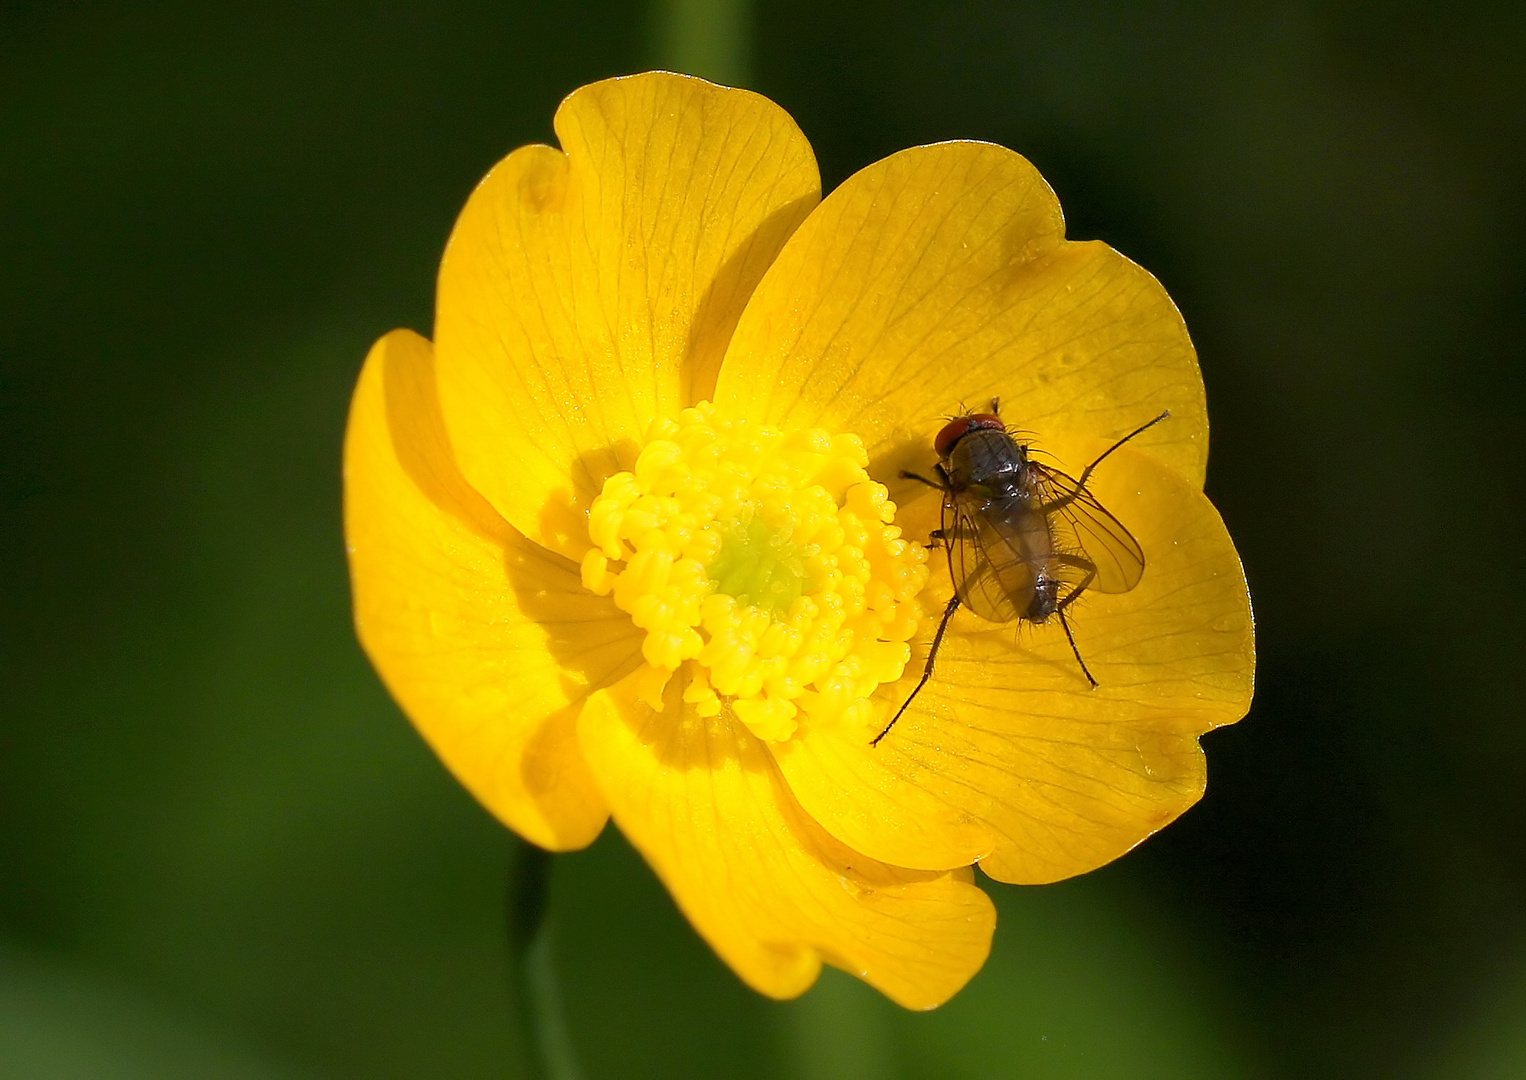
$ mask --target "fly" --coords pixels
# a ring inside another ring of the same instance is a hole
[[[922,678],[891,720],[870,744],[878,746],[929,680],[950,619],[961,604],[992,623],[1023,621],[1042,624],[1057,615],[1081,671],[1092,687],[1098,685],[1079,651],[1066,611],[1087,590],[1110,594],[1131,591],[1142,577],[1146,558],[1137,540],[1085,487],[1097,466],[1120,447],[1170,415],[1165,412],[1118,440],[1075,477],[1032,459],[1031,445],[1016,440],[998,414],[998,400],[992,400],[990,413],[971,413],[952,419],[935,438],[937,481],[906,471],[900,475],[939,489],[943,494],[942,525],[930,538],[945,547],[954,592],[945,609],[931,645]]]

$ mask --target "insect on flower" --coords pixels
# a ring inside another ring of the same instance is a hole
[[[986,142],[954,141],[905,149],[861,170],[823,198],[815,154],[791,116],[760,95],[656,71],[574,90],[555,113],[557,143],[516,148],[475,187],[451,233],[440,267],[433,339],[397,329],[373,346],[357,382],[344,444],[345,530],[358,637],[387,687],[449,770],[502,822],[542,849],[578,851],[613,822],[654,869],[694,928],[750,987],[781,1001],[805,993],[828,962],[918,1011],[947,1002],[986,962],[998,913],[969,867],[998,882],[1039,884],[1089,872],[1132,849],[1202,797],[1206,766],[1200,735],[1245,716],[1254,686],[1254,625],[1242,567],[1220,515],[1203,492],[1209,419],[1196,353],[1176,305],[1150,273],[1100,241],[1070,241],[1054,190],[1020,154]],[[1169,433],[1067,478],[990,408],[949,419],[922,471],[943,494],[942,532],[953,578],[951,590],[876,473],[932,415],[1000,391],[1036,418],[1076,410],[1111,439],[1169,408]],[[1076,640],[1105,685],[1095,695],[1067,657],[1042,669],[1016,648],[1016,627],[1077,615],[1076,598],[1137,583],[1124,602],[1079,623]],[[942,724],[910,713],[882,752],[870,740],[921,675],[934,628]],[[1134,535],[1095,504],[1092,468],[1110,483],[1102,490]]]
[[[1137,540],[1085,487],[1097,466],[1120,447],[1170,415],[1166,411],[1121,438],[1088,465],[1077,479],[1032,459],[1033,447],[1016,439],[999,415],[999,400],[992,399],[990,413],[970,413],[950,419],[934,440],[936,481],[904,470],[900,475],[939,489],[943,494],[942,525],[930,538],[945,547],[954,592],[943,612],[919,682],[871,745],[884,739],[929,680],[949,621],[961,604],[988,621],[1045,623],[1057,614],[1081,671],[1093,688],[1098,684],[1081,655],[1066,610],[1088,590],[1112,594],[1133,590],[1143,575],[1145,556]]]

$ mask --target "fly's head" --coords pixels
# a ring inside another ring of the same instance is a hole
[[[974,413],[955,418],[944,426],[934,440],[934,448],[942,461],[947,462],[955,446],[963,437],[972,432],[983,430],[1005,432],[1006,428],[1001,418],[993,413]]]

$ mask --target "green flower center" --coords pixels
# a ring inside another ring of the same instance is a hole
[[[632,472],[612,475],[589,510],[589,534],[594,547],[583,560],[583,581],[594,593],[609,594],[645,633],[642,699],[660,710],[663,688],[677,671],[686,673],[684,700],[702,716],[730,713],[763,739],[789,739],[801,721],[874,726],[869,696],[879,685],[901,678],[920,616],[916,596],[928,579],[925,548],[902,539],[884,486],[869,479],[862,440],[817,429],[789,432],[717,418],[706,402],[656,425]]]
[[[723,529],[720,551],[706,569],[718,592],[733,597],[739,604],[765,609],[775,616],[784,614],[802,593],[807,581],[806,563],[802,551],[793,544],[787,535],[772,529],[763,521],[755,517],[746,522],[734,522]]]

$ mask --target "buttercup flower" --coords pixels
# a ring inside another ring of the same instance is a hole
[[[587,846],[612,815],[716,952],[751,986],[778,999],[803,993],[826,960],[913,1009],[940,1005],[978,970],[988,953],[995,913],[971,866],[1002,882],[1048,883],[1106,864],[1198,800],[1206,780],[1199,735],[1244,715],[1253,683],[1252,618],[1236,551],[1202,488],[1208,437],[1202,382],[1182,319],[1154,278],[1100,242],[1067,242],[1056,197],[1027,160],[999,146],[964,141],[912,148],[860,171],[823,201],[812,151],[791,118],[762,96],[660,72],[593,84],[570,95],[555,117],[561,148],[524,146],[495,167],[468,200],[440,267],[434,343],[406,330],[386,334],[369,354],[354,397],[345,447],[346,527],[359,638],[393,695],[454,774],[506,825],[545,849]],[[1141,584],[1121,595],[1086,594],[1071,610],[1078,645],[1100,685],[1090,688],[1059,625],[994,624],[964,609],[952,618],[933,678],[885,741],[870,743],[915,684],[952,585],[942,555],[925,548],[941,507],[940,493],[898,475],[931,469],[933,439],[951,413],[1000,397],[1003,415],[1072,472],[1157,413],[1172,415],[1109,457],[1087,486],[1138,538],[1148,562]]]

